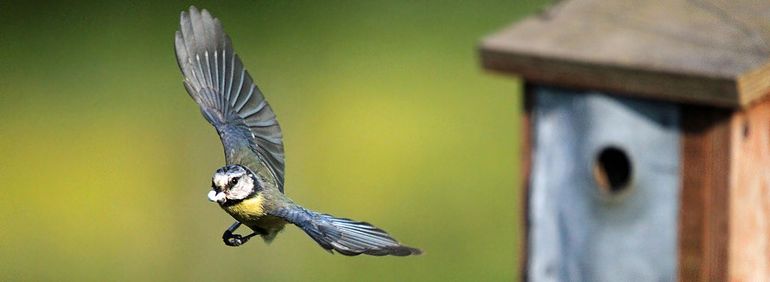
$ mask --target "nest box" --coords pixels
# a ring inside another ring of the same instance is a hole
[[[524,83],[523,135],[524,222],[522,279],[537,281],[770,281],[770,100],[764,99],[770,91],[770,2],[749,0],[730,1],[684,0],[660,1],[634,1],[566,0],[484,39],[479,50],[484,69],[520,76]]]

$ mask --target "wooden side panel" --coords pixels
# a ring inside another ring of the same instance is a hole
[[[679,216],[679,281],[725,281],[727,277],[728,239],[728,209],[729,197],[728,190],[730,170],[730,111],[717,109],[709,107],[683,106],[682,111],[682,177],[682,193]]]
[[[730,205],[729,272],[731,281],[770,281],[770,101],[765,101],[735,115],[732,121],[732,158],[733,162],[731,178]]]

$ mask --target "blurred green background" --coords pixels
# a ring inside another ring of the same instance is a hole
[[[512,78],[486,73],[479,67],[476,47],[480,38],[540,9],[545,1],[484,1],[245,1],[241,2],[131,1],[63,3],[0,1],[0,200],[0,280],[214,280],[317,281],[360,280],[379,281],[516,280],[519,232],[518,165],[520,84]],[[404,243],[422,248],[427,254],[417,257],[347,257],[327,254],[297,228],[288,227],[270,247],[257,240],[237,249],[224,246],[219,235],[233,220],[205,198],[213,171],[224,163],[221,144],[183,88],[173,51],[173,34],[177,30],[179,12],[192,4],[210,10],[224,25],[242,59],[276,111],[284,133],[287,156],[287,194],[309,208],[375,223]]]

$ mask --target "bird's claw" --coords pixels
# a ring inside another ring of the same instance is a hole
[[[223,241],[227,246],[236,247],[244,244],[251,238],[249,237],[245,237],[238,234],[234,234],[227,232],[223,235]]]

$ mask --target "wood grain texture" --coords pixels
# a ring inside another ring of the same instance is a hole
[[[737,114],[732,118],[731,134],[733,147],[731,151],[732,161],[730,183],[730,217],[729,228],[730,232],[729,249],[729,280],[734,281],[770,281],[770,101],[764,101]]]
[[[487,69],[520,75],[529,80],[551,85],[589,89],[612,90],[613,94],[642,96],[671,101],[711,105],[722,107],[741,107],[759,99],[770,92],[770,68],[767,60],[770,55],[770,24],[765,15],[770,14],[770,2],[747,0],[666,0],[648,1],[620,0],[612,1],[590,0],[566,0],[545,14],[532,16],[484,39],[480,45],[482,65]]]
[[[710,107],[682,106],[682,129],[681,144],[682,148],[681,197],[679,220],[679,281],[725,281],[727,277],[727,266],[729,234],[728,222],[730,159],[730,111],[717,109]]]

